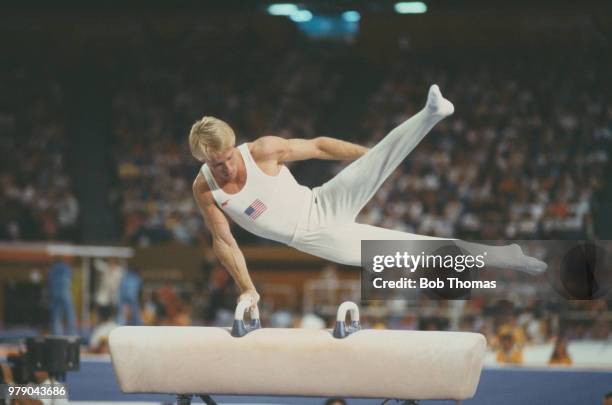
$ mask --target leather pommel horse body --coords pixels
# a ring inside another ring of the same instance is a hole
[[[360,330],[358,307],[350,301],[340,305],[335,330],[260,328],[257,309],[251,313],[251,325],[244,325],[243,314],[250,304],[241,302],[237,307],[233,328],[205,327],[121,327],[114,330],[109,339],[112,362],[121,390],[126,393],[169,393],[179,395],[179,403],[188,403],[192,395],[206,394],[201,397],[208,403],[215,403],[207,394],[382,398],[420,400],[429,399],[447,399],[459,401],[473,396],[478,384],[485,354],[486,342],[484,336],[476,333],[385,330]],[[351,313],[351,325],[344,324],[347,310]]]

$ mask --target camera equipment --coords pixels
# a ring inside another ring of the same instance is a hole
[[[34,372],[39,371],[48,372],[50,380],[63,382],[67,371],[74,371],[79,370],[80,363],[79,338],[77,337],[49,336],[51,337],[35,337],[26,339],[26,351],[15,355],[9,355],[7,360],[11,365],[15,382],[23,384],[27,383],[34,382]]]

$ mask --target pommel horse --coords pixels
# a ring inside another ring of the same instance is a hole
[[[207,404],[217,404],[209,395],[251,395],[382,398],[401,400],[413,405],[415,400],[435,399],[460,401],[474,396],[479,381],[486,349],[486,341],[483,335],[476,333],[361,329],[358,306],[350,301],[340,304],[334,331],[284,328],[261,328],[258,309],[246,301],[238,303],[232,328],[205,327],[127,326],[113,330],[109,338],[112,362],[119,386],[124,393],[152,393],[175,394],[179,405],[190,405],[192,396],[197,395]],[[244,320],[245,311],[250,311],[251,321],[247,324]],[[350,323],[346,322],[347,311],[351,317]]]

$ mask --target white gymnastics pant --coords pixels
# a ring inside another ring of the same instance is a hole
[[[394,129],[364,155],[350,164],[333,178],[321,186],[313,189],[314,197],[310,209],[301,220],[294,238],[290,245],[299,250],[332,261],[343,264],[357,266],[361,266],[361,240],[410,240],[445,239],[418,235],[354,222],[358,214],[389,176],[443,116],[433,113],[426,107]]]

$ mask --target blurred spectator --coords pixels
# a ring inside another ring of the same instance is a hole
[[[217,318],[217,314],[220,310],[233,311],[235,306],[235,298],[237,291],[235,284],[226,270],[217,263],[215,267],[212,269],[208,285],[206,286],[208,298],[208,304],[205,313],[205,321],[212,322]]]
[[[319,316],[315,314],[304,314],[300,322],[300,328],[309,329],[314,329],[318,330],[320,329],[324,329],[326,325],[325,320]]]
[[[567,340],[561,337],[557,337],[551,357],[549,361],[549,365],[572,365],[572,360],[569,354],[567,347]]]
[[[92,332],[89,343],[89,348],[91,352],[99,354],[109,352],[108,342],[108,338],[112,330],[120,326],[114,320],[114,312],[111,306],[98,307],[98,322]]]
[[[142,281],[137,268],[128,268],[125,272],[121,281],[119,291],[119,302],[117,318],[117,323],[120,325],[126,325],[126,319],[125,314],[126,308],[129,312],[129,325],[142,325],[142,321],[140,309],[140,297]]]
[[[51,331],[53,335],[62,335],[64,331],[64,327],[63,322],[66,321],[66,331],[68,335],[77,335],[76,317],[73,305],[71,286],[72,276],[72,271],[66,259],[60,256],[55,256],[49,274],[49,289],[51,302],[50,309]]]
[[[190,300],[182,300],[178,302],[177,307],[176,313],[173,317],[169,319],[169,325],[176,326],[188,326],[192,324],[191,315],[191,307]]]
[[[278,310],[271,314],[270,319],[270,326],[277,328],[289,328],[293,327],[294,321],[293,316],[291,312],[287,310]]]
[[[158,317],[158,305],[155,301],[155,293],[156,292],[152,291],[144,295],[145,297],[144,302],[142,310],[142,320],[144,325],[152,325],[156,324],[156,321]]]
[[[170,282],[165,282],[163,286],[152,291],[150,298],[145,304],[147,317],[151,318],[151,312],[155,313],[153,319],[148,320],[156,325],[163,325],[186,326],[192,324],[192,298],[190,293],[184,290],[180,290]]]
[[[120,291],[121,283],[125,270],[117,258],[111,258],[106,261],[101,259],[94,259],[94,267],[98,273],[97,284],[97,289],[95,295],[95,302],[98,308],[100,308],[114,312],[118,307],[120,296]]]
[[[522,346],[527,342],[527,337],[522,326],[518,325],[517,320],[517,316],[513,314],[507,318],[503,324],[499,329],[499,333],[500,335],[509,333],[512,334],[515,344]]]
[[[521,364],[523,361],[522,349],[516,344],[513,334],[509,332],[504,333],[499,335],[499,346],[496,358],[498,363],[509,364]]]

